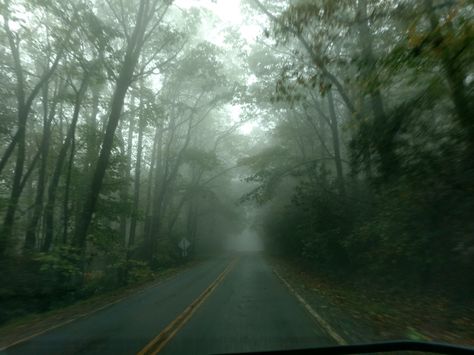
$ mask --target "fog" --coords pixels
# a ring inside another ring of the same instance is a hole
[[[225,246],[225,251],[246,252],[261,252],[264,250],[262,241],[260,237],[257,232],[249,227],[248,227],[239,234],[229,237]]]
[[[374,301],[374,309],[357,309],[354,313],[370,316],[369,323],[380,325],[378,337],[452,340],[474,335],[474,231],[474,8],[471,1],[321,0],[70,0],[11,0],[0,3],[0,324],[158,280],[167,272],[176,272],[240,254],[252,254],[249,263],[268,271],[283,265],[296,278],[304,273],[305,288],[326,287],[327,295],[341,287],[343,296]],[[403,295],[397,304],[388,304],[393,295]],[[443,325],[461,335],[452,338]],[[417,313],[408,321],[403,315]],[[358,303],[349,298],[345,306]]]

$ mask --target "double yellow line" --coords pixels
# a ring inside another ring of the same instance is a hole
[[[149,355],[156,354],[162,350],[165,346],[191,318],[195,312],[205,301],[220,284],[238,261],[238,257],[231,261],[220,275],[211,283],[209,287],[205,289],[197,299],[196,299],[158,335],[140,351],[137,355]]]

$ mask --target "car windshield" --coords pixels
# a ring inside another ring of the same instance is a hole
[[[396,341],[445,344],[474,349],[474,2],[465,0],[1,0],[0,5],[0,354],[214,354],[303,349]]]

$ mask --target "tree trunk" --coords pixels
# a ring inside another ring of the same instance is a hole
[[[87,148],[86,171],[93,171],[95,161],[97,157],[97,151],[98,153],[97,144],[97,137],[96,139],[97,131],[97,117],[99,110],[100,89],[97,86],[92,88],[92,109],[91,113],[88,117],[88,125],[87,130],[88,134],[87,141]]]
[[[449,87],[451,99],[453,103],[458,120],[465,130],[468,136],[466,140],[470,143],[471,155],[474,154],[474,106],[469,98],[465,84],[465,70],[452,56],[449,50],[445,49],[442,52],[441,60]],[[424,0],[425,8],[429,19],[432,32],[435,37],[434,42],[440,43],[442,44],[445,40],[439,28],[440,26],[439,19],[435,12],[432,0]]]
[[[48,197],[45,209],[45,238],[42,247],[42,251],[49,251],[52,244],[54,232],[54,210],[56,202],[57,190],[59,183],[64,163],[66,159],[67,153],[74,139],[77,124],[81,107],[88,83],[88,78],[86,73],[85,76],[82,80],[80,88],[76,95],[76,99],[74,105],[74,110],[72,119],[57,159],[55,167],[48,190]],[[66,190],[70,187],[66,186]]]
[[[140,198],[140,188],[141,170],[141,166],[143,147],[143,138],[145,126],[146,118],[143,111],[143,98],[140,99],[139,120],[139,127],[137,147],[137,155],[135,169],[134,186],[133,201],[131,219],[128,246],[131,247],[133,246],[135,241],[136,229]]]
[[[12,139],[7,147],[4,152],[2,157],[0,161],[0,176],[3,170],[10,158],[18,141],[18,131],[12,138]]]
[[[73,135],[71,144],[69,160],[67,169],[65,185],[65,193],[63,205],[63,222],[62,245],[66,245],[68,237],[68,229],[70,216],[69,215],[69,206],[71,181],[72,171],[74,163],[75,147],[75,138]]]
[[[45,71],[28,96],[25,94],[25,81],[20,54],[20,49],[14,35],[9,26],[9,19],[8,2],[7,9],[3,13],[3,26],[8,38],[9,45],[13,58],[15,75],[17,80],[16,90],[17,102],[18,129],[13,140],[2,158],[1,164],[3,169],[12,153],[16,145],[18,146],[11,192],[2,228],[0,232],[0,255],[4,254],[8,241],[11,237],[15,216],[22,190],[22,178],[25,162],[26,140],[26,127],[29,114],[34,100],[40,91],[43,85],[47,83],[55,71],[62,55],[62,49],[57,55],[51,67]],[[72,30],[66,35],[68,39]]]
[[[11,191],[6,213],[3,224],[2,230],[0,234],[0,254],[4,253],[7,247],[7,243],[10,238],[12,233],[15,216],[16,211],[21,193],[21,184],[25,161],[25,154],[26,146],[25,142],[26,128],[26,120],[28,113],[23,105],[20,105],[19,110],[19,128],[17,134],[18,139],[17,148],[17,155]]]
[[[136,24],[132,36],[128,42],[126,52],[117,81],[111,104],[111,109],[100,153],[90,188],[83,207],[82,212],[75,230],[74,240],[74,244],[83,253],[85,250],[87,234],[102,185],[106,170],[108,165],[116,131],[123,107],[125,97],[132,80],[134,71],[138,61],[146,31],[147,24],[145,18],[150,15],[146,13],[148,6],[148,1],[142,0],[138,9]]]
[[[128,134],[127,141],[126,158],[126,162],[123,171],[123,178],[125,182],[121,190],[121,200],[128,203],[130,196],[130,187],[132,160],[133,134],[134,136],[135,130],[136,115],[135,108],[135,95],[132,93],[130,108],[130,118]],[[121,213],[120,218],[120,224],[119,229],[120,235],[120,239],[124,241],[124,245],[127,245],[126,241],[127,239],[127,219],[130,211],[126,210]]]
[[[147,250],[147,257],[150,262],[153,258],[156,251],[156,242],[160,233],[162,216],[166,207],[167,196],[176,177],[182,162],[183,153],[189,145],[191,138],[191,134],[193,126],[194,117],[194,113],[191,113],[184,143],[177,156],[175,164],[171,167],[169,165],[169,155],[173,137],[176,133],[176,127],[170,127],[171,133],[170,131],[171,137],[167,145],[167,151],[165,157],[165,167],[161,185],[160,187],[156,189],[152,211],[152,216],[150,230],[147,239],[149,247]]]
[[[192,198],[189,202],[188,216],[187,227],[187,238],[190,240],[191,244],[191,251],[194,255],[197,251],[197,235],[198,221],[197,214],[198,212],[196,202],[194,198]]]
[[[154,191],[156,190],[158,183],[158,171],[161,167],[162,151],[163,131],[163,127],[162,122],[159,122],[155,130],[154,142],[149,172],[148,177],[147,198],[146,202],[145,219],[143,234],[146,239],[150,232],[152,218],[151,213],[153,202]]]
[[[337,183],[340,194],[344,197],[346,194],[344,178],[342,161],[340,148],[340,144],[339,131],[334,101],[333,94],[330,89],[327,94],[329,110],[330,118],[330,126],[332,138],[334,154],[334,158],[336,170],[337,178]]]
[[[44,113],[43,126],[43,135],[40,149],[41,159],[38,174],[38,181],[37,185],[34,210],[31,218],[27,226],[24,248],[25,252],[28,252],[34,249],[37,243],[36,232],[39,220],[40,220],[43,209],[44,196],[44,192],[46,185],[46,176],[51,134],[51,123],[55,115],[55,111],[58,100],[57,95],[58,87],[56,90],[54,101],[51,108],[48,113],[48,85],[45,84],[43,98]]]
[[[388,120],[385,112],[383,100],[379,84],[376,80],[374,73],[376,61],[373,50],[373,37],[370,31],[367,4],[367,0],[358,0],[358,7],[359,41],[362,48],[362,55],[364,63],[363,76],[370,84],[375,87],[369,90],[370,104],[374,116],[375,128],[372,138],[375,143],[375,148],[380,158],[382,173],[387,176],[391,175],[398,167],[398,160],[394,152],[393,142],[396,132],[389,130]]]

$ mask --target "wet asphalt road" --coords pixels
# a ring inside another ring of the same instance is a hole
[[[159,354],[205,354],[301,348],[329,345],[334,343],[315,322],[299,302],[273,273],[271,268],[260,254],[242,254],[219,284],[195,311],[186,323],[180,327],[161,350]],[[235,257],[231,256],[209,260],[168,280],[94,314],[63,326],[7,349],[1,354],[136,354],[159,334],[213,283]]]

